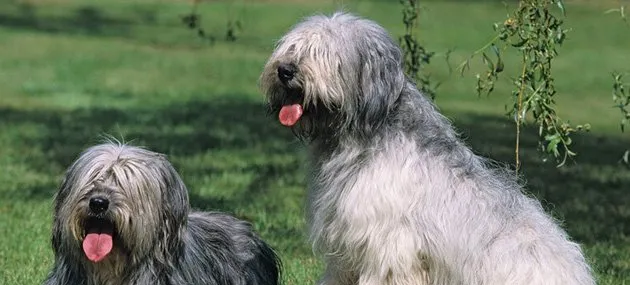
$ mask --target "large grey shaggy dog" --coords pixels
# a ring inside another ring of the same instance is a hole
[[[272,249],[252,232],[249,224],[226,214],[215,212],[190,212],[187,189],[176,171],[163,155],[136,147],[114,143],[106,143],[88,148],[69,169],[55,199],[52,243],[55,256],[54,268],[43,284],[50,285],[169,285],[192,284],[237,285],[272,285],[279,284],[280,263]]]
[[[310,164],[308,209],[311,240],[316,251],[325,257],[327,269],[319,284],[402,285],[432,284],[455,285],[594,284],[593,277],[580,249],[541,207],[539,202],[525,195],[513,174],[492,166],[489,161],[474,154],[458,137],[450,123],[404,74],[401,50],[384,29],[374,22],[343,13],[330,16],[313,16],[298,24],[279,41],[261,76],[261,85],[273,113],[278,115],[281,123],[292,128],[295,133],[309,144]]]

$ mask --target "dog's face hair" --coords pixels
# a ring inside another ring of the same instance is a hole
[[[176,244],[189,211],[187,191],[182,181],[171,165],[162,155],[136,147],[125,147],[119,144],[102,144],[87,149],[68,170],[56,196],[54,208],[55,220],[53,227],[53,248],[56,254],[69,254],[79,261],[94,264],[109,264],[113,262],[99,262],[103,260],[123,259],[118,264],[129,265],[140,260],[147,254],[161,254],[154,252],[154,248],[172,249]],[[98,235],[100,239],[93,237],[87,240],[90,234]],[[100,247],[92,250],[88,247]],[[95,263],[88,262],[89,258]]]
[[[336,13],[332,17],[314,16],[298,24],[278,42],[275,50],[266,64],[260,79],[261,88],[266,95],[271,113],[279,115],[282,123],[291,127],[299,137],[310,138],[321,136],[339,136],[346,132],[355,136],[368,135],[380,127],[393,107],[406,81],[402,65],[402,52],[384,29],[372,21],[341,13]]]

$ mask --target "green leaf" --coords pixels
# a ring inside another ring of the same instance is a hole
[[[550,141],[549,140],[548,146],[547,144],[546,150],[548,153],[552,153],[555,157],[559,156],[559,152],[557,148],[557,147],[560,142],[560,140],[559,139],[555,139]]]
[[[511,44],[512,46],[516,48],[520,48],[524,46],[527,42],[527,39],[521,39],[521,41],[516,43]]]
[[[460,76],[463,77],[465,72],[470,69],[470,60],[468,59],[461,64],[459,70],[460,68]]]
[[[493,70],[495,69],[494,63],[492,61],[486,53],[484,53],[486,52],[482,53],[482,57],[483,61],[488,67],[488,69]]]
[[[504,69],[504,64],[499,50],[495,44],[493,44],[492,43],[491,48],[497,57],[497,62],[494,71],[495,73],[499,73],[503,71]]]
[[[615,12],[621,12],[621,9],[617,8],[614,8],[612,9],[607,10],[603,13],[605,14],[609,14]]]

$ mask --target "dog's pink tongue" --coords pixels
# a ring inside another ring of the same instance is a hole
[[[286,126],[290,127],[296,124],[302,115],[303,114],[303,110],[301,105],[299,104],[294,104],[292,105],[286,105],[282,107],[279,113],[279,119],[281,123],[282,124]]]
[[[83,242],[83,249],[86,256],[90,261],[94,262],[98,262],[105,258],[111,251],[113,246],[112,235],[108,233],[91,233],[87,234]]]

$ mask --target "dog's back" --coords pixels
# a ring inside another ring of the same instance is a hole
[[[280,283],[280,260],[272,249],[259,237],[251,229],[251,224],[224,213],[214,212],[194,212],[189,215],[188,224],[182,238],[183,244],[183,252],[180,257],[178,274],[173,274],[171,282],[175,284],[212,284],[274,285]],[[190,268],[197,268],[191,271]]]

